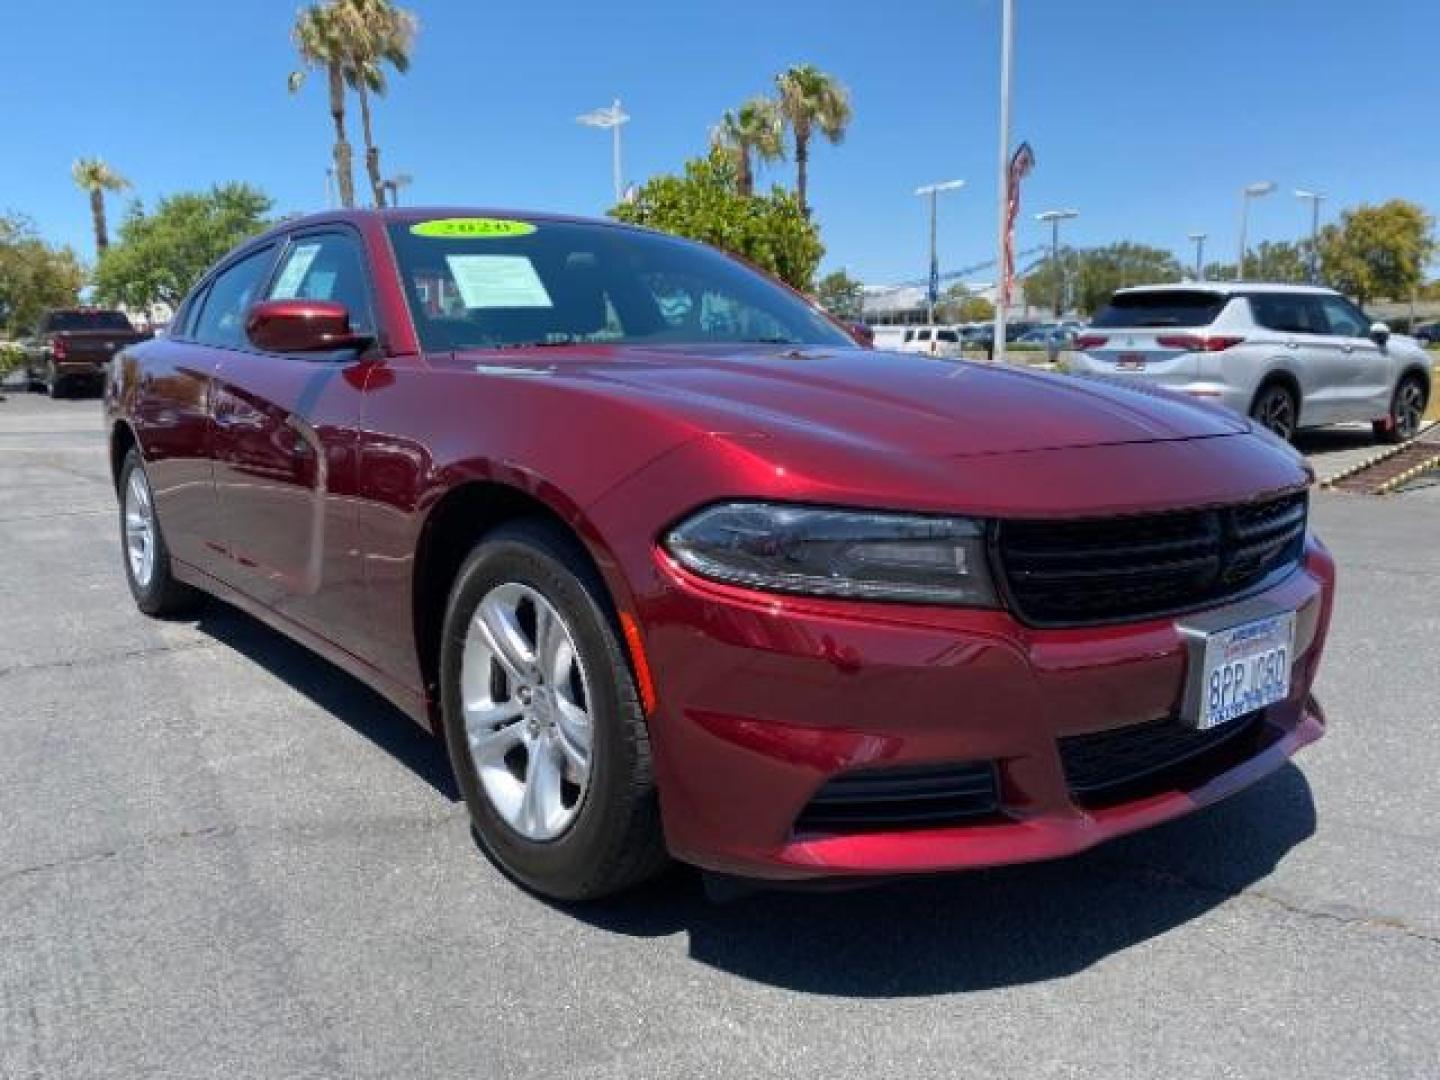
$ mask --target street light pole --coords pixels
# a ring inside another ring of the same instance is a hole
[[[1244,260],[1247,248],[1246,241],[1249,205],[1251,198],[1266,195],[1274,191],[1276,186],[1273,181],[1262,181],[1250,184],[1242,189],[1242,201],[1239,246],[1239,257],[1237,263],[1235,281],[1239,282],[1244,279]]]
[[[1074,209],[1062,209],[1042,212],[1035,215],[1037,221],[1050,223],[1052,227],[1051,262],[1052,272],[1055,276],[1054,313],[1057,321],[1063,314],[1064,280],[1058,257],[1058,248],[1059,225],[1062,220],[1072,219],[1078,216],[1078,211]]]
[[[1002,0],[999,124],[997,255],[1000,273],[994,324],[993,358],[1003,362],[1005,353],[1006,299],[1007,276],[1005,259],[1008,236],[1008,210],[1010,193],[1008,183],[1011,127],[1010,123],[1011,71],[1013,51],[1013,0]]]
[[[583,125],[604,129],[609,129],[612,133],[612,158],[614,197],[617,204],[623,200],[621,141],[620,128],[631,119],[622,109],[618,96],[610,107],[595,110],[577,117],[577,122]]]
[[[1297,198],[1311,203],[1311,245],[1309,255],[1309,276],[1311,284],[1319,284],[1319,266],[1318,237],[1320,210],[1320,205],[1327,197],[1322,193],[1301,189],[1294,192]]]
[[[939,270],[937,246],[937,204],[939,192],[961,189],[965,184],[964,180],[952,180],[921,186],[914,191],[917,196],[929,198],[929,275],[927,295],[928,307],[928,323],[934,326],[936,304],[938,300],[938,282]]]
[[[1200,282],[1205,281],[1203,261],[1203,254],[1204,244],[1208,234],[1201,232],[1188,233],[1188,238],[1195,243],[1195,279]]]

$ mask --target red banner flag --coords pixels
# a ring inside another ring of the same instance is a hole
[[[1035,157],[1028,142],[1022,142],[1012,155],[1007,172],[1006,210],[1007,218],[1004,239],[1002,275],[999,293],[999,300],[1002,308],[1008,308],[1011,296],[1015,271],[1014,258],[1014,225],[1018,215],[1020,203],[1020,183],[1035,165]]]

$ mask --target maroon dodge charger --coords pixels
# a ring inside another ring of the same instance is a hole
[[[168,615],[210,593],[243,608],[368,683],[443,738],[484,849],[513,878],[553,898],[592,898],[643,880],[672,856],[723,874],[772,879],[873,876],[987,866],[1060,856],[1191,811],[1255,782],[1323,733],[1323,715],[1310,694],[1330,618],[1335,566],[1307,525],[1309,471],[1293,451],[1242,419],[1190,401],[1101,382],[865,349],[806,299],[707,246],[615,224],[544,215],[411,208],[290,220],[228,255],[194,287],[166,337],[125,348],[107,385],[107,420],[127,581],[142,612]]]

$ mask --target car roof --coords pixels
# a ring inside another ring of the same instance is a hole
[[[369,222],[384,224],[401,224],[434,219],[476,217],[505,219],[532,222],[556,222],[648,231],[640,227],[608,219],[539,211],[477,206],[406,206],[377,209],[371,208],[337,209],[315,212],[282,219],[265,236],[321,224],[344,222],[360,225]]]
[[[1335,290],[1321,286],[1281,283],[1247,282],[1210,282],[1183,281],[1174,283],[1133,286],[1117,290],[1116,295],[1179,290],[1194,292],[1207,292],[1222,296],[1245,295],[1256,293],[1288,293],[1322,295],[1337,295]]]

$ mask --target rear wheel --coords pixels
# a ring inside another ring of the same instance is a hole
[[[443,720],[451,760],[482,848],[507,874],[540,894],[564,900],[592,899],[624,889],[656,873],[666,862],[652,773],[648,733],[628,664],[608,615],[604,589],[569,537],[543,521],[507,524],[488,534],[465,561],[453,587],[445,616],[440,673]]]
[[[1377,440],[1392,443],[1402,443],[1414,438],[1418,434],[1426,409],[1428,396],[1424,382],[1418,376],[1408,375],[1400,381],[1393,396],[1390,414],[1386,420],[1374,422],[1374,430]]]
[[[52,362],[47,368],[44,385],[47,395],[53,399],[65,398],[68,387],[63,377],[58,372]]]
[[[128,585],[137,606],[142,612],[154,616],[176,615],[192,609],[202,600],[202,593],[176,580],[172,575],[169,554],[161,532],[152,494],[139,452],[133,447],[127,454],[120,473],[120,529],[123,559]]]
[[[1251,409],[1251,418],[1282,439],[1290,441],[1295,433],[1298,421],[1298,405],[1295,397],[1287,387],[1279,383],[1272,383],[1263,387],[1257,395]]]

